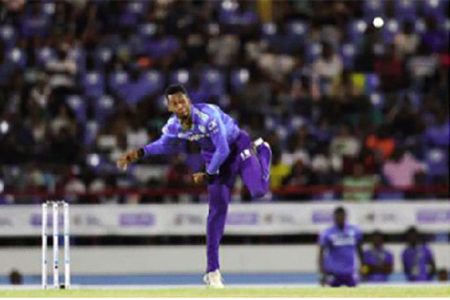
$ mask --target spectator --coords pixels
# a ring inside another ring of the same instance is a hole
[[[400,188],[410,187],[414,186],[415,181],[415,177],[420,173],[425,171],[425,165],[419,161],[412,155],[399,148],[395,150],[395,151],[391,159],[385,162],[383,166],[383,175],[386,179],[389,185]]]
[[[311,184],[313,175],[309,167],[304,164],[301,160],[296,160],[292,166],[290,174],[285,178],[284,182],[283,182],[285,186],[295,188],[297,187],[302,188],[309,186]],[[291,200],[302,201],[311,199],[309,193],[301,191],[294,191],[288,195],[284,197],[287,200]]]
[[[365,142],[366,146],[371,150],[375,152],[377,159],[383,161],[387,159],[391,156],[394,151],[395,147],[395,140],[389,135],[388,131],[388,127],[385,125],[379,128],[376,133],[370,134],[367,138]]]
[[[380,231],[375,231],[372,235],[371,240],[372,244],[372,248],[365,251],[363,257],[363,272],[365,281],[372,282],[384,282],[389,281],[389,277],[393,270],[393,254],[389,251],[384,248],[384,242],[383,235]]]
[[[291,171],[291,166],[282,162],[280,153],[278,151],[274,151],[273,153],[273,157],[271,169],[270,186],[272,190],[275,190],[282,187],[285,179],[290,173]]]
[[[56,112],[65,99],[66,96],[75,93],[76,87],[75,77],[77,74],[77,65],[75,60],[69,54],[69,44],[61,44],[57,50],[57,56],[46,64],[46,70],[49,75],[49,83],[51,90],[51,103],[50,108],[53,114]]]
[[[338,133],[332,140],[330,146],[330,155],[337,157],[341,159],[344,157],[350,157],[354,158],[358,155],[361,147],[360,142],[355,136],[351,134],[350,127],[347,125],[341,125]]]
[[[324,285],[328,285],[332,287],[347,286],[352,287],[356,286],[358,282],[357,277],[357,264],[356,255],[362,264],[363,259],[362,240],[362,235],[359,229],[355,226],[347,223],[346,217],[346,212],[343,207],[339,207],[334,210],[333,217],[334,225],[328,228],[320,234],[319,243],[319,270],[322,277],[321,282]]]
[[[364,164],[358,162],[354,164],[353,169],[352,175],[344,177],[342,184],[344,189],[343,199],[349,201],[367,202],[374,199],[374,190],[378,182],[378,178],[374,175],[365,174]]]
[[[312,76],[315,80],[314,82],[321,95],[331,95],[334,81],[338,81],[341,76],[343,69],[343,64],[340,56],[334,50],[331,44],[325,41],[322,45],[322,53],[321,57],[314,62],[312,66]]]
[[[410,227],[406,233],[406,239],[407,245],[402,254],[402,261],[404,273],[408,281],[431,281],[435,275],[436,269],[433,254],[430,249],[426,244],[422,236],[415,227]]]
[[[408,20],[403,23],[402,31],[401,31],[395,35],[394,40],[395,48],[399,56],[402,57],[409,56],[415,53],[420,43],[420,39],[419,35],[415,32],[414,28],[414,24],[412,20]]]

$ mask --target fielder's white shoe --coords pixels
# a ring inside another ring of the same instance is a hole
[[[216,270],[208,273],[204,275],[203,280],[205,284],[209,287],[213,288],[220,289],[224,288],[223,280],[219,270],[218,269]]]

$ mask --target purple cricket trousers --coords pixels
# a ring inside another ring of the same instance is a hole
[[[356,274],[331,274],[333,275],[328,275],[326,280],[328,285],[331,287],[341,287],[339,286],[355,287],[358,283],[357,279],[355,275]]]
[[[207,272],[211,272],[220,268],[219,261],[219,246],[224,230],[228,207],[231,197],[232,190],[237,176],[240,175],[243,182],[250,192],[252,198],[258,198],[264,196],[269,190],[269,178],[263,174],[268,174],[270,159],[269,154],[258,151],[255,153],[252,149],[252,141],[249,135],[245,131],[241,131],[235,142],[230,145],[230,154],[220,168],[219,174],[215,176],[208,186],[208,192],[209,210],[207,222]]]

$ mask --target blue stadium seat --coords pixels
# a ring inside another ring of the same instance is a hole
[[[101,124],[103,124],[107,119],[107,118],[115,112],[114,100],[111,96],[107,95],[105,95],[95,101],[94,110],[95,119]]]
[[[347,26],[346,33],[347,33],[348,41],[355,44],[355,43],[360,42],[360,40],[366,30],[368,26],[368,22],[372,22],[372,19],[366,22],[367,21],[359,19],[351,21],[350,21]]]
[[[300,37],[304,36],[308,29],[308,25],[303,22],[299,21],[295,21],[291,22],[286,25],[288,34]]]
[[[354,60],[357,53],[356,52],[356,48],[354,44],[352,43],[345,43],[347,44],[343,44],[340,50],[340,52],[342,59],[344,67],[344,69],[350,69],[352,68],[354,64]]]
[[[87,96],[93,98],[98,98],[102,96],[104,94],[105,90],[105,79],[103,74],[99,72],[93,71],[87,73],[83,75],[81,79],[83,88],[84,88],[85,94]]]
[[[374,73],[367,73],[369,74],[365,74],[365,93],[367,94],[371,94],[377,91],[378,88],[380,84],[380,80],[378,74]]]
[[[82,124],[84,124],[86,120],[86,104],[83,98],[82,98],[78,95],[69,95],[66,99],[67,104],[72,110],[75,114],[77,121],[81,123]]]
[[[95,50],[95,58],[96,66],[97,68],[101,68],[105,66],[111,59],[113,54],[111,48],[107,47],[101,47]]]
[[[152,23],[145,23],[141,25],[140,25],[138,29],[138,33],[139,33],[141,37],[146,38],[152,37],[156,32],[157,28],[156,24]]]
[[[12,47],[16,44],[17,37],[17,33],[14,27],[6,24],[0,26],[0,38],[7,49],[11,48]]]
[[[77,68],[77,72],[80,74],[85,72],[86,58],[86,54],[84,49],[77,47],[75,48],[74,48],[69,52],[69,56],[76,60]]]
[[[378,109],[382,109],[384,107],[385,101],[384,95],[380,93],[374,92],[369,95],[371,104],[376,108]]]
[[[172,84],[176,83],[188,85],[189,83],[191,74],[190,74],[189,70],[182,69],[174,71],[170,75],[170,83]]]
[[[319,58],[322,52],[322,45],[319,43],[309,43],[306,47],[306,54],[305,52],[307,62],[310,63],[314,62],[315,60]]]
[[[427,165],[428,171],[427,169],[427,174],[430,178],[435,176],[444,175],[449,175],[448,162],[449,164],[448,157],[449,156],[448,152],[442,149],[438,148],[432,148],[427,151],[425,157],[425,161]]]
[[[121,89],[127,84],[129,80],[129,74],[123,71],[118,71],[111,74],[110,75],[108,80],[108,84],[110,88],[113,92],[118,93],[120,89]]]
[[[162,91],[165,85],[165,80],[164,76],[161,72],[154,70],[152,70],[145,73],[144,74],[144,80],[146,83],[148,87],[148,92],[149,94],[153,94],[158,93]]]
[[[385,6],[385,1],[383,0],[366,0],[368,1],[363,1],[363,12],[364,18],[367,22],[371,22],[375,17],[384,17],[385,15],[385,9],[384,4]]]
[[[412,21],[416,19],[417,15],[416,13],[417,5],[418,2],[415,0],[397,0],[399,1],[394,1],[395,17],[398,20],[402,22],[408,20]]]
[[[53,48],[47,47],[42,47],[44,48],[37,49],[35,54],[37,58],[38,63],[43,66],[45,66],[50,60],[55,58],[55,51]]]
[[[211,96],[219,96],[224,94],[225,92],[225,77],[222,72],[216,69],[210,69],[200,73],[201,88],[207,93]]]
[[[382,29],[382,36],[385,43],[392,43],[396,34],[401,30],[400,25],[398,21],[394,19],[388,19],[390,20],[385,20],[385,24]]]
[[[83,141],[85,145],[92,145],[95,141],[96,140],[99,128],[99,124],[95,121],[91,121],[86,123]]]
[[[241,91],[245,86],[248,83],[250,76],[248,69],[244,68],[239,68],[241,69],[236,69],[231,71],[230,76],[230,83],[233,94],[234,93]]]
[[[8,59],[12,62],[21,67],[25,67],[27,60],[26,53],[20,48],[16,47],[16,48],[11,49],[8,54]]]
[[[444,21],[447,15],[448,18],[448,13],[449,1],[447,0],[425,0],[420,2],[422,5],[421,9],[423,13],[424,16],[431,16],[435,18],[438,24],[444,22]]]

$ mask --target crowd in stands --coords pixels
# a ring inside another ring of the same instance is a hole
[[[17,1],[0,1],[0,203],[38,203],[49,193],[63,191],[72,202],[131,202],[194,201],[191,197],[165,197],[105,195],[101,197],[78,197],[76,193],[95,193],[118,188],[184,188],[193,186],[189,174],[202,168],[202,161],[195,145],[191,145],[188,153],[170,157],[152,157],[133,166],[126,172],[119,172],[114,162],[125,150],[139,147],[157,139],[168,115],[163,99],[164,89],[169,83],[183,83],[188,90],[192,101],[214,103],[237,119],[240,125],[255,137],[262,136],[273,146],[272,185],[273,199],[286,199],[290,201],[327,200],[369,201],[376,199],[448,198],[449,168],[449,31],[448,0],[394,1],[236,1],[232,0],[192,1],[155,0],[151,1]],[[300,189],[290,194],[276,195],[281,188],[325,186],[311,193]],[[410,187],[430,188],[419,193]]]

